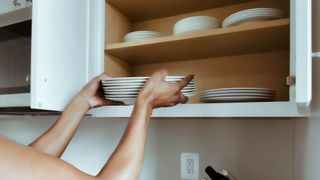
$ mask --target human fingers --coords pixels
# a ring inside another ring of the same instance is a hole
[[[180,94],[179,103],[183,104],[187,103],[188,99],[188,97],[184,96],[182,93]]]
[[[154,79],[154,78],[158,79],[165,80],[166,76],[168,76],[168,71],[164,69],[159,69],[161,70],[158,70],[154,73],[151,75],[150,79]]]
[[[177,84],[179,88],[180,91],[182,89],[190,83],[194,77],[194,75],[192,74],[190,75],[189,75],[183,79],[178,82]]]
[[[109,78],[109,76],[107,74],[103,73],[98,76],[97,77],[101,80],[105,80]]]

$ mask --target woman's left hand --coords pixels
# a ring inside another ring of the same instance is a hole
[[[101,83],[101,80],[104,80],[108,78],[109,77],[105,74],[100,74],[102,75],[97,76],[87,83],[81,90],[78,95],[86,100],[87,103],[89,104],[90,108],[94,108],[109,105],[123,105],[123,103],[110,100],[104,98],[104,95]]]

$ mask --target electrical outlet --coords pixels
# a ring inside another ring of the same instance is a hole
[[[181,156],[181,179],[191,179],[195,180],[199,178],[199,154],[193,153],[182,153]]]

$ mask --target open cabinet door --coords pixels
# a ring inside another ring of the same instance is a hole
[[[293,42],[292,53],[296,66],[295,65],[296,81],[296,102],[301,106],[307,106],[310,104],[312,97],[312,11],[312,5],[311,0],[291,0],[292,3],[291,24],[293,26],[292,30],[292,38]]]
[[[63,110],[70,100],[92,76],[98,72],[97,62],[103,59],[104,48],[103,41],[104,0],[33,0],[32,31],[32,52],[31,75],[31,108],[46,110],[54,110],[59,111]]]

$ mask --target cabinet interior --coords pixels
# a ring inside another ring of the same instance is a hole
[[[30,84],[28,80],[30,75],[31,53],[31,20],[26,21],[15,24],[3,27],[0,27],[0,94],[7,94],[26,93],[30,92]]]
[[[275,0],[246,1],[242,0],[208,1],[185,0],[165,1],[157,0],[153,3],[143,0],[132,2],[128,0],[109,0],[106,4],[105,72],[113,77],[134,76],[144,76],[149,75],[157,69],[164,68],[168,70],[170,75],[186,75],[192,73],[196,75],[195,79],[198,93],[204,90],[214,88],[237,87],[260,87],[276,89],[276,101],[289,101],[289,88],[286,84],[286,78],[289,74],[290,64],[290,0],[279,1]],[[175,23],[182,18],[198,15],[213,16],[221,20],[238,11],[257,7],[271,7],[283,10],[286,15],[284,19],[261,22],[254,22],[232,27],[195,32],[174,36],[172,30]],[[124,35],[135,30],[148,30],[161,32],[165,37],[138,42],[123,42]],[[188,103],[200,103],[199,96],[193,96]],[[156,10],[157,7],[165,11]]]

